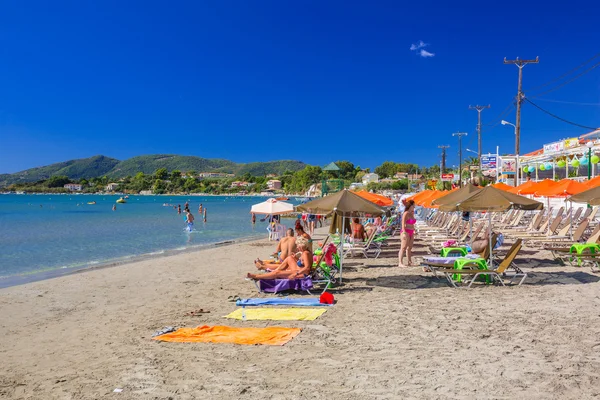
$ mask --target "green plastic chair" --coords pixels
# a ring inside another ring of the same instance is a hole
[[[593,243],[575,243],[570,247],[569,253],[574,255],[577,259],[577,265],[581,267],[581,259],[576,256],[586,253],[592,255],[600,253],[600,245]]]
[[[453,269],[458,270],[462,270],[465,265],[475,264],[479,270],[487,270],[488,268],[486,260],[482,258],[475,259],[465,258],[460,257],[455,260]],[[453,274],[451,278],[457,282],[461,282],[461,274]],[[489,279],[490,277],[486,275],[486,283],[490,283]]]
[[[467,249],[464,247],[446,247],[441,249],[440,253],[441,257],[463,257],[467,255]]]

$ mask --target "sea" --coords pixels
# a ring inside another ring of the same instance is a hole
[[[152,257],[226,243],[247,238],[266,237],[268,223],[257,216],[256,224],[252,225],[250,210],[252,205],[266,200],[267,198],[251,196],[154,196],[130,195],[125,204],[115,203],[122,196],[104,195],[67,195],[45,194],[32,195],[4,194],[0,197],[0,288],[65,274],[82,269],[132,261],[145,257]],[[188,232],[183,209],[187,201],[196,220],[192,231]],[[200,203],[207,211],[207,222],[197,213]],[[180,204],[183,214],[178,214],[176,208]]]

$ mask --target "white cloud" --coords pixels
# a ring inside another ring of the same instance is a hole
[[[410,48],[411,51],[414,51],[422,48],[427,46],[429,44],[424,43],[421,39],[417,44],[412,44]]]
[[[421,49],[419,53],[420,56],[424,58],[434,57],[435,55],[435,53],[432,53],[427,51],[423,49]]]

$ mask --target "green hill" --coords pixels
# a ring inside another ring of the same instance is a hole
[[[204,172],[219,172],[236,173],[237,164],[227,160],[217,159],[208,159],[192,156],[166,155],[159,154],[157,155],[147,155],[135,157],[122,161],[110,171],[109,176],[118,178],[128,176],[132,176],[139,172],[146,174],[153,174],[158,168],[166,168],[169,172],[173,170]]]
[[[71,160],[53,164],[47,166],[34,168],[12,174],[0,174],[0,187],[14,183],[25,182],[34,182],[47,179],[52,176],[63,175],[73,179],[97,177],[105,175],[121,162],[118,160],[101,155],[88,158]]]
[[[145,174],[153,174],[158,168],[166,168],[169,172],[174,170],[204,172],[221,172],[242,175],[246,173],[256,176],[263,176],[269,174],[282,174],[286,171],[298,171],[307,165],[299,161],[286,160],[240,164],[225,159],[208,159],[192,156],[186,156],[158,154],[139,156],[122,161],[100,155],[83,159],[71,160],[42,167],[34,168],[12,174],[0,174],[0,187],[4,187],[14,183],[27,182],[34,182],[47,179],[52,176],[63,175],[73,179],[100,177],[105,175],[114,178],[136,175],[139,171]]]

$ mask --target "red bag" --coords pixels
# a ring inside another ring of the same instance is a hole
[[[325,304],[334,304],[334,295],[328,292],[324,292],[320,297],[320,303]]]

